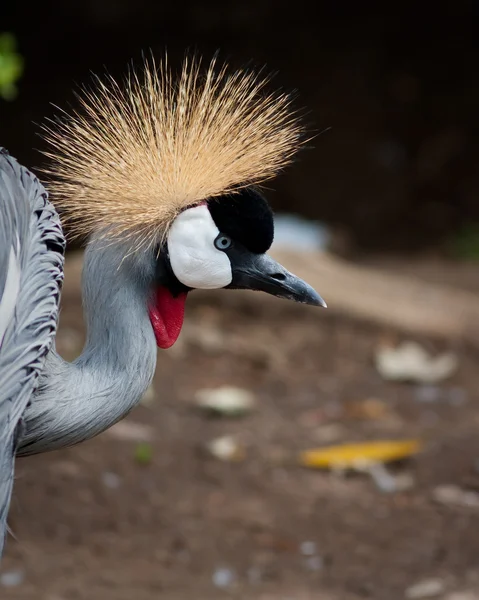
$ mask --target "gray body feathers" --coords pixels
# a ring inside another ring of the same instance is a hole
[[[22,428],[22,417],[31,400],[56,330],[59,298],[63,274],[63,255],[65,243],[58,215],[48,200],[47,193],[36,177],[0,148],[0,553],[3,546],[6,529],[6,523],[13,482],[14,456]]]

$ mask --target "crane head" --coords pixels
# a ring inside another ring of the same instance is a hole
[[[326,303],[316,291],[304,281],[288,271],[266,253],[273,243],[274,229],[273,213],[265,198],[255,187],[243,189],[237,194],[200,203],[184,210],[174,221],[158,257],[156,272],[156,291],[149,308],[150,316],[158,346],[164,348],[170,347],[176,340],[181,330],[187,293],[194,289],[247,289],[264,292],[279,297],[310,305],[326,307]]]
[[[268,91],[269,77],[248,69],[231,71],[227,65],[219,65],[215,59],[203,70],[200,59],[186,57],[178,77],[170,70],[166,58],[159,66],[146,60],[142,72],[131,71],[123,85],[109,77],[95,79],[93,88],[80,93],[80,108],[69,115],[63,113],[45,132],[51,166],[45,172],[52,179],[48,188],[72,237],[86,235],[107,241],[119,242],[126,256],[143,256],[157,246],[155,294],[148,308],[158,344],[162,349],[171,346],[178,337],[183,321],[185,297],[191,289],[236,288],[258,290],[306,304],[325,306],[324,301],[310,286],[289,272],[266,254],[273,241],[273,214],[258,188],[292,162],[297,152],[307,140],[297,112],[293,109],[291,96],[283,91]]]

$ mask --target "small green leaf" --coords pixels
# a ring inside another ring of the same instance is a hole
[[[24,61],[22,56],[16,52],[16,42],[14,36],[8,33],[2,33],[0,36],[0,97],[6,100],[13,100],[16,96],[18,92],[15,84],[22,75],[24,68]]]
[[[470,260],[479,260],[479,224],[469,224],[457,233],[451,241],[450,246],[453,254],[458,258]]]
[[[153,449],[151,445],[147,443],[141,443],[136,446],[134,456],[136,462],[140,464],[146,465],[151,463],[152,458],[153,454]]]

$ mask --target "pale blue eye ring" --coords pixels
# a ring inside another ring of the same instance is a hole
[[[214,243],[215,247],[219,250],[225,251],[226,250],[230,248],[232,244],[232,241],[230,237],[223,234],[219,234],[215,240]]]

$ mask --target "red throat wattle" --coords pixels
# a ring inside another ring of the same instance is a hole
[[[177,340],[181,331],[184,319],[185,304],[187,293],[183,291],[175,298],[166,287],[159,287],[155,290],[153,299],[149,307],[149,314],[158,347],[165,349],[170,348]]]

